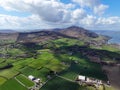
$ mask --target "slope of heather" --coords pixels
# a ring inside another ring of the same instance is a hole
[[[99,36],[95,33],[80,27],[74,26],[70,26],[72,27],[69,27],[65,29],[59,31],[60,33],[70,36],[78,38],[85,38],[86,37],[97,38]]]
[[[38,31],[36,32],[32,32],[24,33],[20,33],[17,40],[19,42],[42,42],[50,40],[52,40],[60,38],[75,38],[73,37],[62,34],[58,32],[52,31]]]
[[[74,38],[78,39],[89,38],[97,38],[98,36],[96,33],[89,31],[79,27],[73,26],[71,27],[69,27],[64,29],[60,29],[58,30],[59,29],[55,30],[57,29],[52,29],[51,31],[51,29],[33,32],[20,33],[18,38],[17,41],[20,42],[41,42],[45,41],[52,40],[60,38]]]

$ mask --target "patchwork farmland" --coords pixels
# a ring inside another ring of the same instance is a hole
[[[31,90],[33,89],[38,90],[79,90],[83,89],[88,90],[95,90],[97,89],[93,86],[81,85],[75,81],[77,76],[79,75],[83,75],[89,77],[90,77],[101,80],[105,83],[108,79],[106,73],[103,72],[101,64],[93,62],[90,61],[88,57],[83,55],[85,49],[86,50],[93,50],[96,52],[100,52],[103,50],[99,49],[98,49],[83,47],[84,43],[82,41],[74,39],[63,38],[61,39],[53,40],[48,42],[42,43],[30,43],[26,44],[16,43],[11,44],[8,46],[4,47],[4,49],[1,49],[1,55],[3,55],[0,59],[0,90],[26,90],[30,89]],[[31,80],[27,77],[30,75],[40,79],[40,83],[37,83],[33,80]],[[99,89],[99,90],[103,90],[103,86],[102,85]],[[108,90],[112,89],[108,87],[104,87]],[[79,51],[79,47],[81,49],[82,46],[82,51]],[[110,50],[109,53],[111,53]]]

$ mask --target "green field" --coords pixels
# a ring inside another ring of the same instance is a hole
[[[1,85],[7,81],[7,79],[3,77],[0,77],[0,85]]]
[[[50,80],[46,83],[47,84],[43,86],[40,90],[96,90],[94,88],[90,87],[81,86],[76,83],[68,81],[58,77],[53,78],[55,79]]]
[[[36,78],[40,78],[42,81],[46,81],[47,80],[47,76],[50,70],[46,68],[42,68],[38,70],[30,67],[26,67],[24,68],[23,68],[19,71],[22,71],[20,72],[27,76],[32,75],[36,77]]]
[[[37,58],[39,59],[32,61],[34,62],[28,65],[33,68],[39,69],[43,67],[49,68],[49,69],[54,71],[59,72],[65,69],[67,67],[64,65],[62,65],[60,61],[59,62],[59,58],[58,60],[51,51],[45,51],[47,50],[43,51],[42,52]]]
[[[58,48],[62,46],[67,46],[78,45],[82,46],[80,45],[84,45],[84,42],[76,39],[74,39],[62,38],[63,39],[59,39],[52,41],[54,45]]]
[[[84,42],[76,39],[72,39],[62,38],[61,39],[53,40],[43,43],[28,45],[29,46],[22,44],[17,44],[15,48],[8,47],[6,50],[5,46],[2,51],[2,48],[0,54],[7,55],[5,56],[0,58],[0,69],[1,67],[0,74],[0,90],[28,90],[24,87],[14,79],[15,77],[27,87],[35,86],[33,82],[27,78],[29,75],[33,75],[34,77],[39,78],[42,80],[42,84],[48,80],[47,76],[50,75],[53,77],[56,75],[50,74],[50,72],[57,72],[57,74],[65,78],[75,81],[76,77],[80,74],[86,76],[91,77],[105,81],[107,81],[107,77],[103,71],[102,70],[102,66],[99,64],[90,61],[87,55],[83,55],[83,53],[92,53],[89,51],[93,51],[92,54],[99,54],[98,57],[103,60],[105,61],[109,61],[113,62],[113,58],[119,58],[120,54],[118,49],[111,47],[113,46],[104,45],[99,48],[96,48],[84,46]],[[40,90],[94,90],[94,88],[90,87],[79,86],[77,83],[75,83],[65,80],[61,78],[55,77],[47,82]],[[7,66],[8,65],[12,65],[12,67],[6,68],[2,68]],[[109,87],[105,87],[108,88],[105,90],[109,89]],[[71,51],[73,53],[70,55]],[[116,62],[115,59],[114,62]]]
[[[87,61],[85,65],[81,63],[77,64],[73,62],[72,62],[70,67],[66,70],[60,73],[61,76],[74,80],[75,80],[78,75],[82,75],[95,78],[106,81],[107,80],[107,76],[103,73],[101,67],[100,67],[98,63],[98,65],[94,63],[87,63]]]
[[[8,69],[0,71],[0,76],[1,76],[5,77],[9,79],[13,77],[19,73],[19,72],[13,69]]]
[[[22,83],[27,87],[31,87],[34,86],[34,83],[25,76],[21,74],[18,76],[16,76],[16,79],[20,81]]]
[[[23,86],[14,79],[11,79],[6,82],[1,86],[0,85],[0,90],[29,90]]]
[[[17,48],[13,49],[15,48],[10,49],[12,48],[8,49],[8,52],[7,53],[13,56],[20,55],[20,54],[24,54],[24,51],[23,51],[19,49],[15,49]]]
[[[59,54],[55,56],[58,58],[63,62],[65,62],[69,65],[71,66],[69,67],[65,70],[64,69],[61,73],[60,71],[60,75],[61,75],[70,79],[75,80],[75,79],[79,74],[84,75],[86,76],[95,78],[106,81],[107,80],[107,76],[103,73],[101,66],[102,65],[92,62],[90,62],[89,59],[84,56],[83,57],[80,53],[76,53],[72,55],[71,56],[67,54]],[[78,63],[75,63],[76,62]]]

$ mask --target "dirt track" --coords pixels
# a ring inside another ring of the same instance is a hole
[[[116,90],[120,90],[120,66],[105,66],[104,64],[103,69],[104,70],[105,70],[107,74],[109,80],[112,86],[116,88]]]

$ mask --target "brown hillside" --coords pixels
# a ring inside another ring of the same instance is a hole
[[[59,32],[68,36],[70,36],[78,38],[82,38],[86,37],[97,38],[98,36],[96,33],[92,32],[80,27],[74,26],[70,26],[72,27],[69,27],[65,29],[59,31]]]

